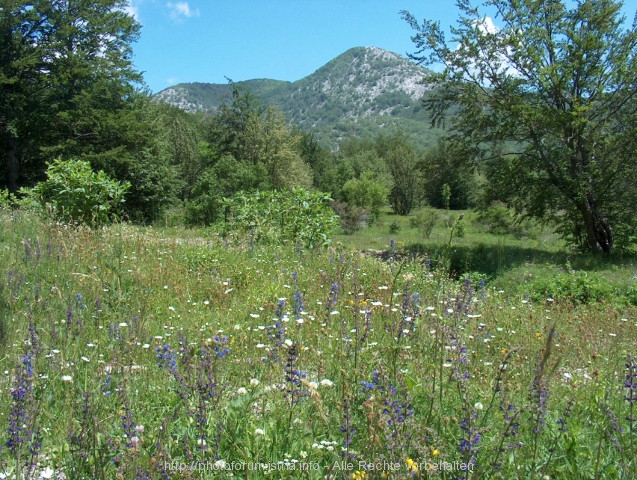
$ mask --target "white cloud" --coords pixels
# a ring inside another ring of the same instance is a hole
[[[491,17],[486,16],[480,21],[474,22],[475,24],[483,34],[494,34],[498,32],[498,28],[495,26]]]
[[[498,75],[504,74],[510,76],[519,77],[520,73],[511,62],[514,51],[511,45],[506,46],[489,52],[482,51],[481,59],[478,63],[482,64],[486,63],[490,65],[489,68],[483,68],[482,71],[487,74],[497,72]],[[475,20],[472,25],[478,29],[480,36],[496,35],[501,31],[493,22],[492,18],[486,16],[480,20]],[[467,66],[467,73],[472,80],[477,80],[483,84],[491,84],[490,80],[486,78],[480,78],[480,73],[481,69],[477,67],[474,61]],[[463,50],[467,48],[463,44],[459,44],[455,50]]]
[[[200,15],[199,9],[192,10],[187,2],[179,2],[175,3],[169,2],[165,5],[170,9],[170,18],[174,20],[179,20],[183,18],[187,18],[196,17]]]
[[[128,1],[127,5],[122,8],[122,11],[126,13],[128,15],[133,17],[136,21],[140,21],[139,12],[139,6],[140,0],[128,0]]]

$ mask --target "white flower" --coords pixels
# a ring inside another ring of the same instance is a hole
[[[288,338],[287,340],[286,338],[284,343],[287,345],[285,346],[291,347],[293,345],[293,341],[292,340]]]
[[[72,382],[72,376],[68,375],[63,375],[61,378],[62,381],[67,382]]]
[[[217,460],[214,464],[214,469],[217,470],[221,470],[225,469],[226,465],[226,462],[223,460]]]
[[[84,356],[83,356],[80,358],[84,361],[88,363],[89,361],[90,363],[90,359]]]
[[[122,327],[126,327],[129,325],[125,322],[122,322],[118,324],[120,325],[118,326]]]
[[[253,377],[250,381],[250,385],[253,386],[258,386],[260,382],[258,379],[254,378]]]
[[[39,478],[46,479],[50,479],[53,477],[54,471],[54,470],[49,467],[46,467],[45,469],[40,472]]]
[[[308,384],[312,389],[316,390],[318,388],[318,384],[315,382],[308,382]]]
[[[169,306],[168,309],[174,312],[175,310],[176,309],[172,306]]]
[[[257,428],[254,433],[256,434],[254,435],[265,435],[265,431],[262,429]]]
[[[475,409],[478,410],[483,410],[483,408],[484,408],[482,403],[481,402],[477,402],[474,406]]]
[[[246,388],[242,387],[241,387],[237,390],[237,394],[242,395],[246,395],[247,393],[247,392]]]
[[[320,383],[321,386],[329,387],[333,386],[333,382],[331,380],[327,379],[322,379]]]

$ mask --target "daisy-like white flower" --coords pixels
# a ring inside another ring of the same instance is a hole
[[[247,393],[247,389],[243,387],[241,387],[237,390],[237,394],[242,395],[246,395]]]
[[[326,387],[330,387],[334,385],[332,381],[328,379],[323,379],[322,381],[321,379],[320,385]]]
[[[72,382],[72,376],[68,375],[63,375],[61,378],[62,381],[67,382]]]
[[[265,431],[262,429],[259,428],[255,429],[255,435],[261,435],[259,436],[265,435]]]
[[[250,385],[253,386],[258,386],[260,382],[258,379],[254,378],[253,377],[250,381]]]

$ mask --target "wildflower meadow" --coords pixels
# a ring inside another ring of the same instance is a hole
[[[179,479],[183,478],[292,479],[637,479],[637,318],[631,304],[589,303],[503,290],[477,274],[452,279],[443,261],[421,254],[397,255],[393,243],[384,258],[371,257],[339,244],[311,249],[296,245],[269,245],[208,230],[173,230],[117,224],[98,229],[60,225],[18,210],[0,213],[0,479]]]

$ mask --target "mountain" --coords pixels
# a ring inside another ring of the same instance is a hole
[[[400,129],[406,133],[418,147],[432,146],[441,132],[431,128],[426,112],[420,105],[429,88],[421,83],[428,70],[399,55],[376,47],[358,47],[349,50],[332,60],[312,74],[296,82],[262,79],[239,82],[247,88],[264,104],[277,106],[285,115],[287,119],[305,131],[312,131],[324,146],[335,149],[343,138],[357,137],[373,139],[379,135],[389,135]],[[222,103],[231,101],[231,86],[227,84],[190,83],[173,86],[158,93],[154,98],[164,101],[188,111],[213,113]]]

